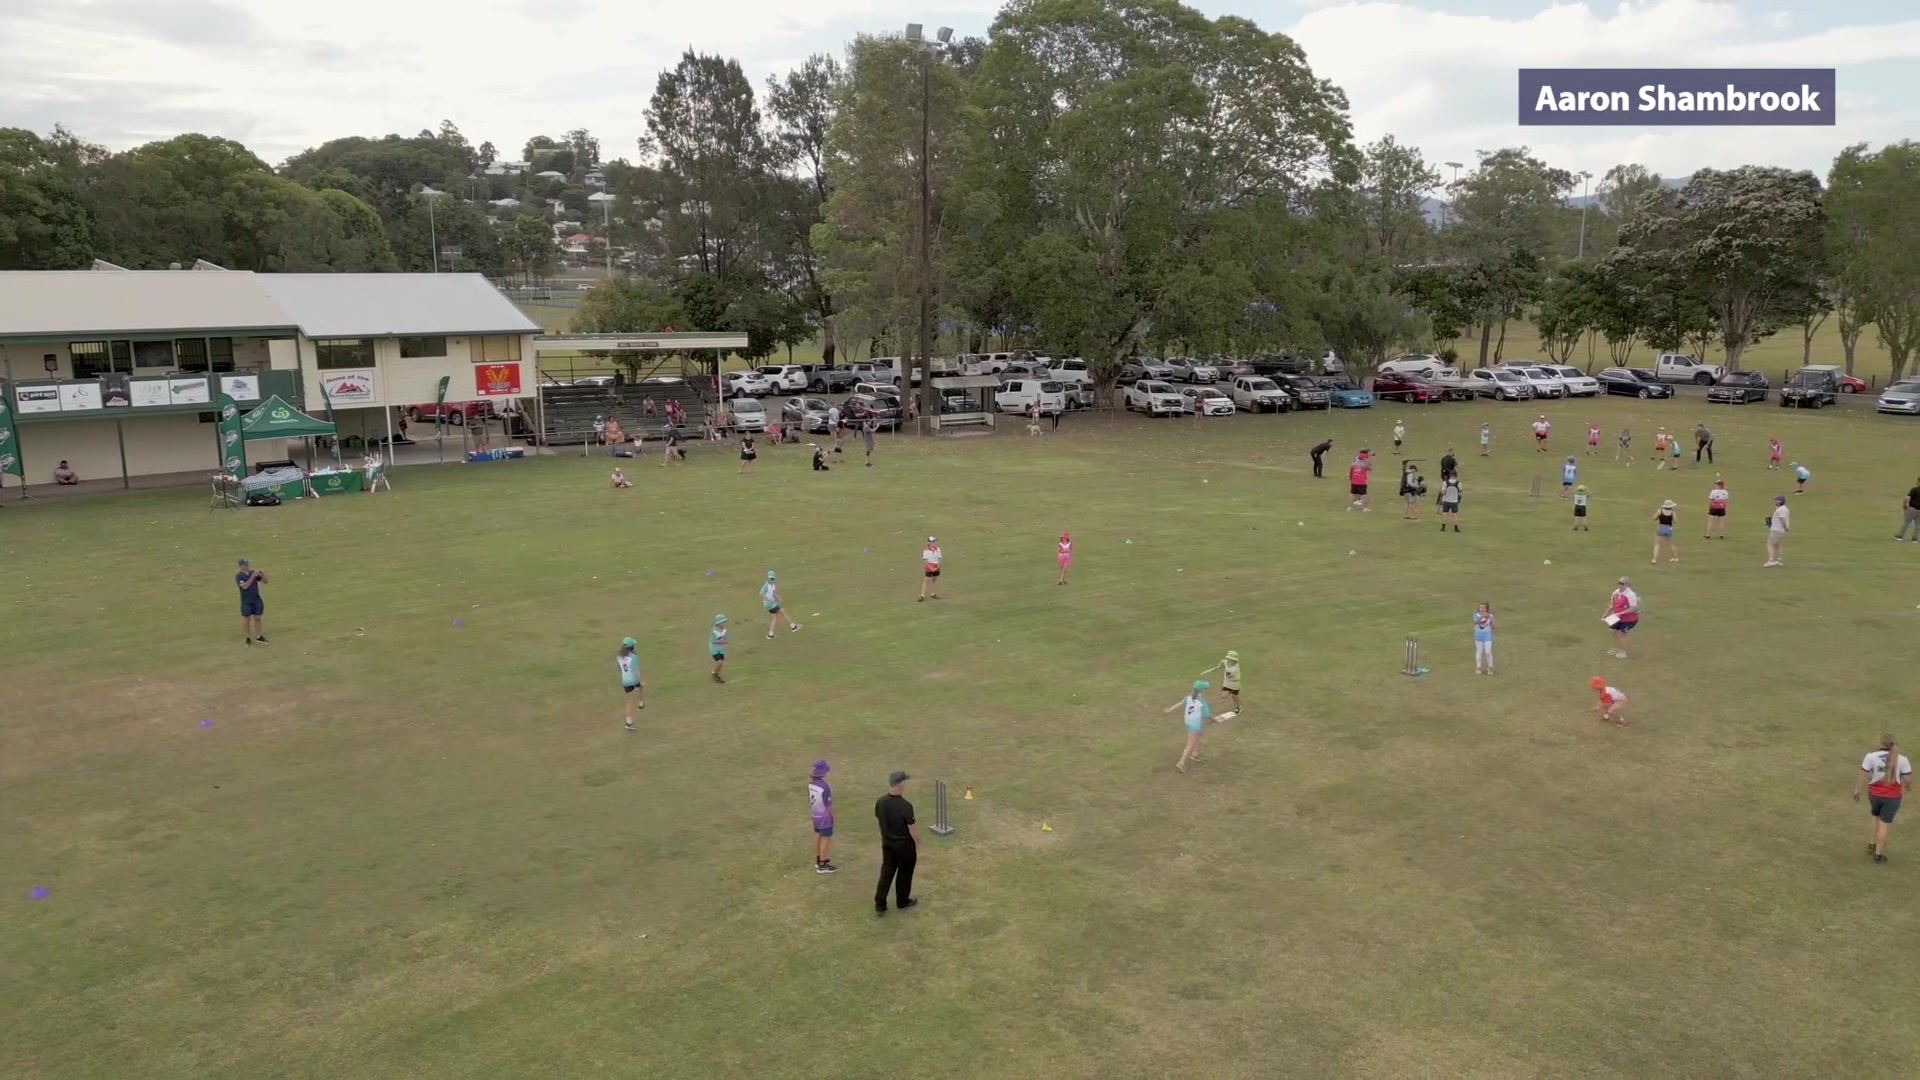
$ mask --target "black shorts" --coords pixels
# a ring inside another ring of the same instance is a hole
[[[779,615],[782,611],[782,606],[775,606],[767,609],[767,613],[770,615]]]
[[[756,453],[747,452],[740,455],[740,459],[744,462],[756,461],[757,455]]]
[[[623,690],[626,694],[631,695],[641,690],[644,685],[639,683],[629,686],[622,682]]]
[[[1360,496],[1367,495],[1368,485],[1364,484],[1350,484],[1350,494]]]
[[[240,602],[240,612],[242,617],[261,616],[264,612],[264,603],[262,599],[256,596],[250,597],[243,595]]]
[[[1889,797],[1870,795],[1869,799],[1870,815],[1881,822],[1892,823],[1900,807],[1901,797],[1897,796]]]
[[[1440,512],[1444,514],[1453,514],[1458,512],[1460,505],[1458,500],[1451,502],[1441,502],[1439,505]]]
[[[1709,516],[1714,517],[1725,517],[1727,512],[1725,507],[1709,507],[1708,512]]]
[[[1617,632],[1624,633],[1630,633],[1637,625],[1637,618],[1631,621],[1623,620],[1616,623],[1613,629]]]
[[[1584,506],[1575,506],[1573,511],[1576,518],[1583,518],[1587,517],[1588,507]]]
[[[925,577],[929,579],[934,579],[939,577],[941,572],[938,568],[934,568],[925,570]]]

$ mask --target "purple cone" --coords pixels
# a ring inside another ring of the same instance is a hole
[[[200,720],[200,727],[205,728],[210,728],[213,724],[213,720],[209,718],[204,718]]]
[[[44,899],[48,894],[48,890],[42,886],[35,886],[30,889],[29,895],[30,899],[37,900]]]

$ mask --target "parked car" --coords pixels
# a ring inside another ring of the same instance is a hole
[[[828,429],[828,413],[831,405],[821,398],[800,396],[788,398],[783,404],[781,410],[782,423],[796,425],[800,430],[810,433],[825,433]]]
[[[1311,376],[1298,374],[1276,375],[1273,380],[1292,400],[1294,409],[1326,409],[1331,407],[1331,394]]]
[[[898,386],[900,379],[900,371],[897,358],[877,358],[873,362],[848,364],[847,369],[855,375],[857,381],[876,383],[890,383]]]
[[[755,369],[767,378],[775,392],[804,391],[807,387],[808,381],[807,372],[799,365],[765,365]]]
[[[1330,406],[1341,408],[1354,408],[1369,407],[1374,404],[1374,395],[1341,376],[1321,376],[1315,380],[1328,394]]]
[[[1296,375],[1308,373],[1309,364],[1304,360],[1284,353],[1262,357],[1251,361],[1252,374],[1269,377],[1281,375]]]
[[[1865,381],[1847,373],[1841,365],[1810,365],[1806,370],[1819,370],[1831,373],[1838,383],[1842,393],[1855,393],[1864,392],[1868,389]]]
[[[447,402],[443,405],[431,403],[408,406],[405,411],[410,423],[432,422],[437,418],[451,425],[462,425],[470,418],[482,421],[492,419],[495,415],[492,403],[486,399],[467,402]]]
[[[1258,376],[1244,376],[1233,379],[1230,395],[1238,409],[1257,412],[1286,412],[1292,408],[1293,402],[1287,393],[1271,379]]]
[[[1015,355],[1010,352],[967,354],[961,358],[963,370],[967,375],[997,375],[1007,365],[1015,361]]]
[[[863,422],[872,419],[880,430],[898,429],[901,421],[901,407],[897,398],[883,395],[855,394],[846,400],[842,409],[842,420],[847,423]]]
[[[742,370],[723,373],[721,382],[723,395],[729,397],[770,395],[774,392],[774,387],[766,376],[755,370]]]
[[[994,397],[996,407],[1002,412],[1024,413],[1037,401],[1044,416],[1065,412],[1067,408],[1066,391],[1065,385],[1056,381],[1029,378],[1016,380],[1005,385]]]
[[[815,394],[838,393],[849,389],[860,380],[850,369],[825,365],[802,365],[807,378],[805,389]]]
[[[1811,366],[1802,369],[1790,377],[1783,386],[1780,393],[1780,406],[1785,407],[1791,406],[1816,408],[1837,403],[1841,391],[1840,384],[1835,371],[1825,366]]]
[[[1194,384],[1210,384],[1218,381],[1220,374],[1218,369],[1209,364],[1188,358],[1171,358],[1166,362],[1171,371],[1170,380]]]
[[[1338,375],[1344,373],[1344,363],[1335,350],[1326,349],[1319,358],[1319,368],[1322,374]]]
[[[1380,400],[1399,400],[1411,403],[1430,403],[1445,400],[1445,392],[1440,386],[1424,378],[1421,373],[1412,371],[1381,371],[1373,380],[1373,394]]]
[[[1583,397],[1600,395],[1602,391],[1598,381],[1579,368],[1571,365],[1546,364],[1541,367],[1560,379],[1564,386],[1568,397]]]
[[[1030,361],[1016,361],[1006,365],[996,376],[1003,386],[1008,383],[1017,379],[1045,379],[1052,378],[1052,373],[1044,364]]]
[[[855,384],[852,390],[852,394],[893,398],[897,403],[902,393],[900,388],[890,383],[877,383],[861,382]]]
[[[1531,400],[1535,395],[1534,386],[1522,374],[1505,368],[1480,368],[1467,372],[1467,377],[1474,385],[1477,395],[1500,400]]]
[[[1512,371],[1524,377],[1533,389],[1536,398],[1558,399],[1568,396],[1568,387],[1559,377],[1533,361],[1507,361],[1499,365],[1502,369]]]
[[[1876,410],[1883,413],[1913,415],[1920,415],[1920,379],[1903,379],[1892,384],[1881,395],[1876,404]]]
[[[1668,382],[1689,382],[1705,386],[1714,384],[1725,372],[1723,366],[1705,364],[1696,357],[1685,354],[1662,353],[1657,356],[1652,370],[1657,380]]]
[[[1145,412],[1152,416],[1174,415],[1186,409],[1185,401],[1173,385],[1160,380],[1139,380],[1123,388],[1123,405],[1126,410]]]
[[[1220,380],[1230,382],[1238,378],[1251,376],[1255,374],[1252,364],[1245,360],[1230,358],[1222,358],[1212,361],[1212,364],[1219,373]]]
[[[1473,380],[1469,379],[1454,368],[1446,367],[1427,375],[1428,379],[1441,388],[1449,400],[1469,400],[1475,397],[1477,392]]]
[[[1655,382],[1641,369],[1612,367],[1603,369],[1594,376],[1604,394],[1634,396],[1642,399],[1669,398],[1675,396],[1672,387]]]
[[[1237,411],[1232,399],[1224,392],[1211,386],[1199,385],[1182,387],[1179,392],[1185,401],[1186,412],[1202,412],[1208,416],[1231,416]]]
[[[1706,397],[1708,402],[1721,402],[1743,404],[1754,402],[1765,402],[1768,398],[1769,383],[1764,374],[1756,371],[1739,371],[1726,373],[1708,391]]]
[[[1400,354],[1381,363],[1376,374],[1404,374],[1429,373],[1444,369],[1448,366],[1440,357],[1430,354]]]
[[[733,417],[733,426],[738,430],[754,432],[762,432],[767,428],[768,418],[764,405],[760,400],[752,398],[736,398],[728,405]]]

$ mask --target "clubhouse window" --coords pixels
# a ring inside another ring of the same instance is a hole
[[[424,337],[399,337],[400,358],[442,358],[447,356],[447,338],[443,336],[428,336]]]
[[[134,363],[136,368],[170,370],[175,367],[175,356],[173,342],[162,340],[160,341],[136,341],[132,343]]]
[[[108,372],[131,373],[133,366],[133,354],[131,341],[126,340],[69,342],[68,347],[74,379],[91,379]]]
[[[232,338],[182,338],[175,341],[178,370],[185,372],[230,372],[234,370]]]
[[[521,359],[521,339],[519,335],[483,335],[474,338],[473,359],[480,362],[512,361]]]
[[[375,353],[373,340],[367,339],[338,339],[316,341],[317,367],[324,370],[332,369],[371,368],[375,366]]]

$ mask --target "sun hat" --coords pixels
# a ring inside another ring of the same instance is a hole
[[[1202,680],[1198,680],[1193,683],[1193,689],[1197,691],[1203,691],[1210,688],[1209,682]]]
[[[817,759],[812,766],[812,776],[817,777],[823,776],[830,772],[830,767],[828,762],[824,759]]]
[[[632,648],[637,646],[637,641],[633,637],[629,636],[622,639],[622,647],[627,648]]]
[[[1669,499],[1663,502],[1661,506],[1662,509],[1673,509],[1677,507],[1676,501]]]
[[[714,620],[714,624],[717,625],[727,622],[727,616],[723,614],[716,614]]]
[[[1596,675],[1591,678],[1589,685],[1596,689],[1604,688],[1606,684],[1604,678]]]
[[[774,570],[770,569],[767,572],[766,576],[768,580],[773,580],[776,578],[776,574]]]
[[[937,538],[931,535],[927,539],[927,543],[937,543]]]
[[[1228,650],[1225,655],[1225,660],[1232,662],[1238,662],[1240,658],[1236,650]]]
[[[1623,576],[1618,579],[1618,584],[1623,585],[1627,585],[1631,582],[1627,576]]]

